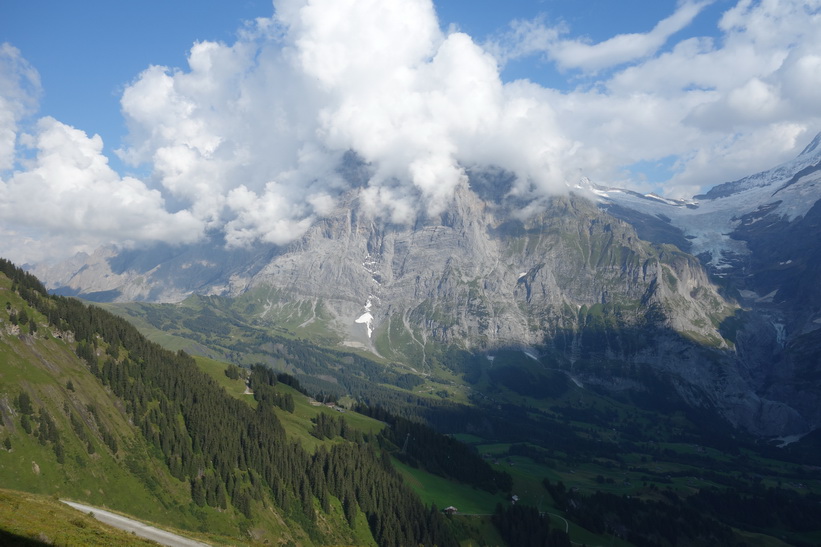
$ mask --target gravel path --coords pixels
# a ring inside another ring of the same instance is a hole
[[[169,547],[209,547],[207,544],[177,535],[120,515],[98,508],[70,501],[62,500],[60,501],[85,513],[92,513],[93,517],[104,523],[129,532],[132,532],[139,536]]]

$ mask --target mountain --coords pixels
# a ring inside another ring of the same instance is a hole
[[[815,428],[821,418],[818,402],[821,392],[821,270],[821,147],[820,133],[796,158],[770,170],[713,187],[709,192],[685,201],[664,200],[658,197],[587,184],[586,188],[603,209],[636,227],[641,237],[657,243],[670,242],[699,257],[709,273],[722,286],[722,294],[740,305],[739,323],[735,326],[737,342],[737,361],[757,393],[767,398],[787,401]]]
[[[179,302],[191,295],[218,295],[234,299],[235,309],[258,323],[304,335],[320,333],[325,343],[363,349],[426,374],[449,346],[488,356],[503,348],[520,348],[548,368],[562,371],[580,385],[613,393],[649,391],[661,381],[693,408],[709,409],[733,425],[765,437],[805,433],[821,424],[819,397],[819,305],[817,236],[819,208],[819,138],[796,159],[775,169],[717,187],[689,201],[677,201],[584,183],[570,193],[528,208],[537,212],[523,216],[521,204],[504,196],[511,175],[490,170],[470,172],[470,184],[460,188],[446,212],[434,218],[420,217],[413,226],[393,225],[367,215],[354,189],[333,212],[313,225],[301,239],[287,246],[260,245],[247,249],[227,249],[218,238],[195,245],[128,250],[106,249],[54,266],[33,269],[53,291],[99,301]]]

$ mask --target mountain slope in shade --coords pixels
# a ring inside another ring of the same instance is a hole
[[[738,331],[738,360],[758,392],[782,400],[788,400],[816,425],[821,419],[818,402],[821,392],[821,273],[821,138],[820,133],[798,157],[771,170],[716,186],[705,194],[688,201],[672,201],[625,191],[587,185],[587,189],[605,210],[640,228],[639,233],[648,240],[674,242],[700,257],[712,275],[721,282],[725,294],[739,302],[743,309]]]

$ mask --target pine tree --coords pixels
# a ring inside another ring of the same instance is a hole
[[[28,434],[32,434],[32,426],[28,414],[22,414],[21,419],[21,426],[24,431]]]
[[[344,514],[347,521],[349,525],[353,528],[355,524],[357,512],[356,502],[352,493],[349,489],[345,494],[342,501]]]
[[[201,507],[206,504],[206,498],[204,489],[201,480],[197,478],[191,479],[191,494],[193,502],[197,505]]]
[[[53,447],[55,453],[56,459],[59,464],[63,464],[65,461],[65,456],[63,447],[61,443],[57,441]]]
[[[227,501],[226,490],[223,484],[218,484],[217,497],[216,501],[217,505],[222,509],[227,509]]]
[[[31,399],[28,393],[24,391],[21,391],[17,398],[17,402],[18,410],[22,413],[20,414],[29,415],[33,414],[33,408],[31,403]]]
[[[246,489],[242,488],[243,489],[238,490],[233,500],[233,504],[237,509],[241,513],[245,516],[250,519],[252,516],[251,499]]]

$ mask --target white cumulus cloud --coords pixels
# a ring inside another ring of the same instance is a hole
[[[186,70],[150,66],[123,93],[122,106],[131,134],[120,156],[134,164],[150,164],[160,188],[185,202],[194,215],[208,224],[224,226],[228,242],[239,244],[259,239],[280,242],[298,237],[347,185],[335,170],[344,154],[351,151],[370,168],[365,200],[374,212],[394,222],[411,222],[419,214],[438,214],[448,205],[458,185],[466,183],[465,166],[491,162],[517,172],[519,194],[563,191],[574,142],[561,133],[544,89],[517,83],[506,86],[501,80],[496,59],[462,32],[442,33],[430,0],[384,0],[341,2],[334,0],[277,1],[273,18],[261,20],[234,45],[201,41],[191,49]]]
[[[512,22],[510,31],[500,38],[488,44],[489,49],[495,52],[499,59],[505,61],[538,53],[544,53],[562,69],[579,69],[592,72],[650,57],[669,41],[674,34],[689,26],[697,15],[715,0],[684,0],[674,13],[658,22],[651,30],[645,33],[634,33],[618,34],[601,42],[593,43],[584,38],[565,38],[570,30],[564,22],[558,22],[553,25],[548,25],[541,16],[536,20],[517,20]]]
[[[444,211],[459,186],[467,183],[466,170],[489,165],[515,175],[508,194],[537,204],[542,197],[564,191],[583,174],[594,180],[683,195],[769,167],[796,154],[821,127],[821,0],[739,0],[714,23],[714,36],[677,37],[713,2],[681,0],[671,14],[642,33],[620,33],[594,44],[566,23],[546,17],[514,22],[508,35],[485,44],[459,30],[442,30],[432,0],[274,0],[274,12],[246,26],[233,43],[202,41],[192,44],[185,67],[149,66],[124,88],[120,105],[128,132],[117,155],[143,178],[119,175],[108,165],[101,139],[47,117],[26,123],[36,110],[39,82],[36,72],[11,45],[0,48],[0,234],[13,236],[18,254],[33,259],[107,242],[190,241],[216,230],[232,245],[290,242],[331,209],[352,183],[361,186],[361,201],[374,214],[396,223]],[[570,83],[558,90],[528,80],[504,81],[500,75],[507,61],[533,55]],[[633,164],[662,162],[670,168],[663,178],[641,181]],[[41,235],[51,243],[33,245]]]
[[[821,94],[817,93],[821,55],[821,0],[742,0],[724,12],[716,25],[717,37],[686,37],[676,42],[674,34],[688,25],[710,2],[681,1],[677,10],[645,34],[618,35],[598,43],[567,37],[573,29],[541,19],[514,23],[509,34],[487,46],[502,62],[523,55],[542,54],[558,69],[564,71],[576,87],[556,94],[551,103],[563,132],[583,145],[589,161],[582,166],[586,174],[596,180],[688,197],[713,185],[771,167],[794,156],[821,128]],[[667,160],[673,167],[664,177],[642,184],[629,169],[633,163]]]
[[[108,160],[102,153],[102,141],[99,136],[88,137],[85,133],[46,116],[38,121],[34,133],[22,135],[23,145],[37,153],[24,162],[24,169],[15,172],[5,181],[0,180],[0,217],[5,225],[23,226],[27,233],[51,237],[83,240],[81,246],[74,243],[69,247],[79,250],[92,250],[100,245],[114,242],[124,244],[142,241],[163,240],[175,243],[196,241],[202,233],[202,225],[187,210],[169,214],[159,191],[148,189],[144,183],[132,177],[121,177],[109,167]],[[40,261],[48,256],[36,256],[35,250],[29,258]]]
[[[39,95],[41,94],[40,79],[38,72],[22,57],[18,49],[7,43],[0,43],[0,172],[11,169],[16,155],[17,135],[19,131],[19,123],[25,116],[36,110]]]

